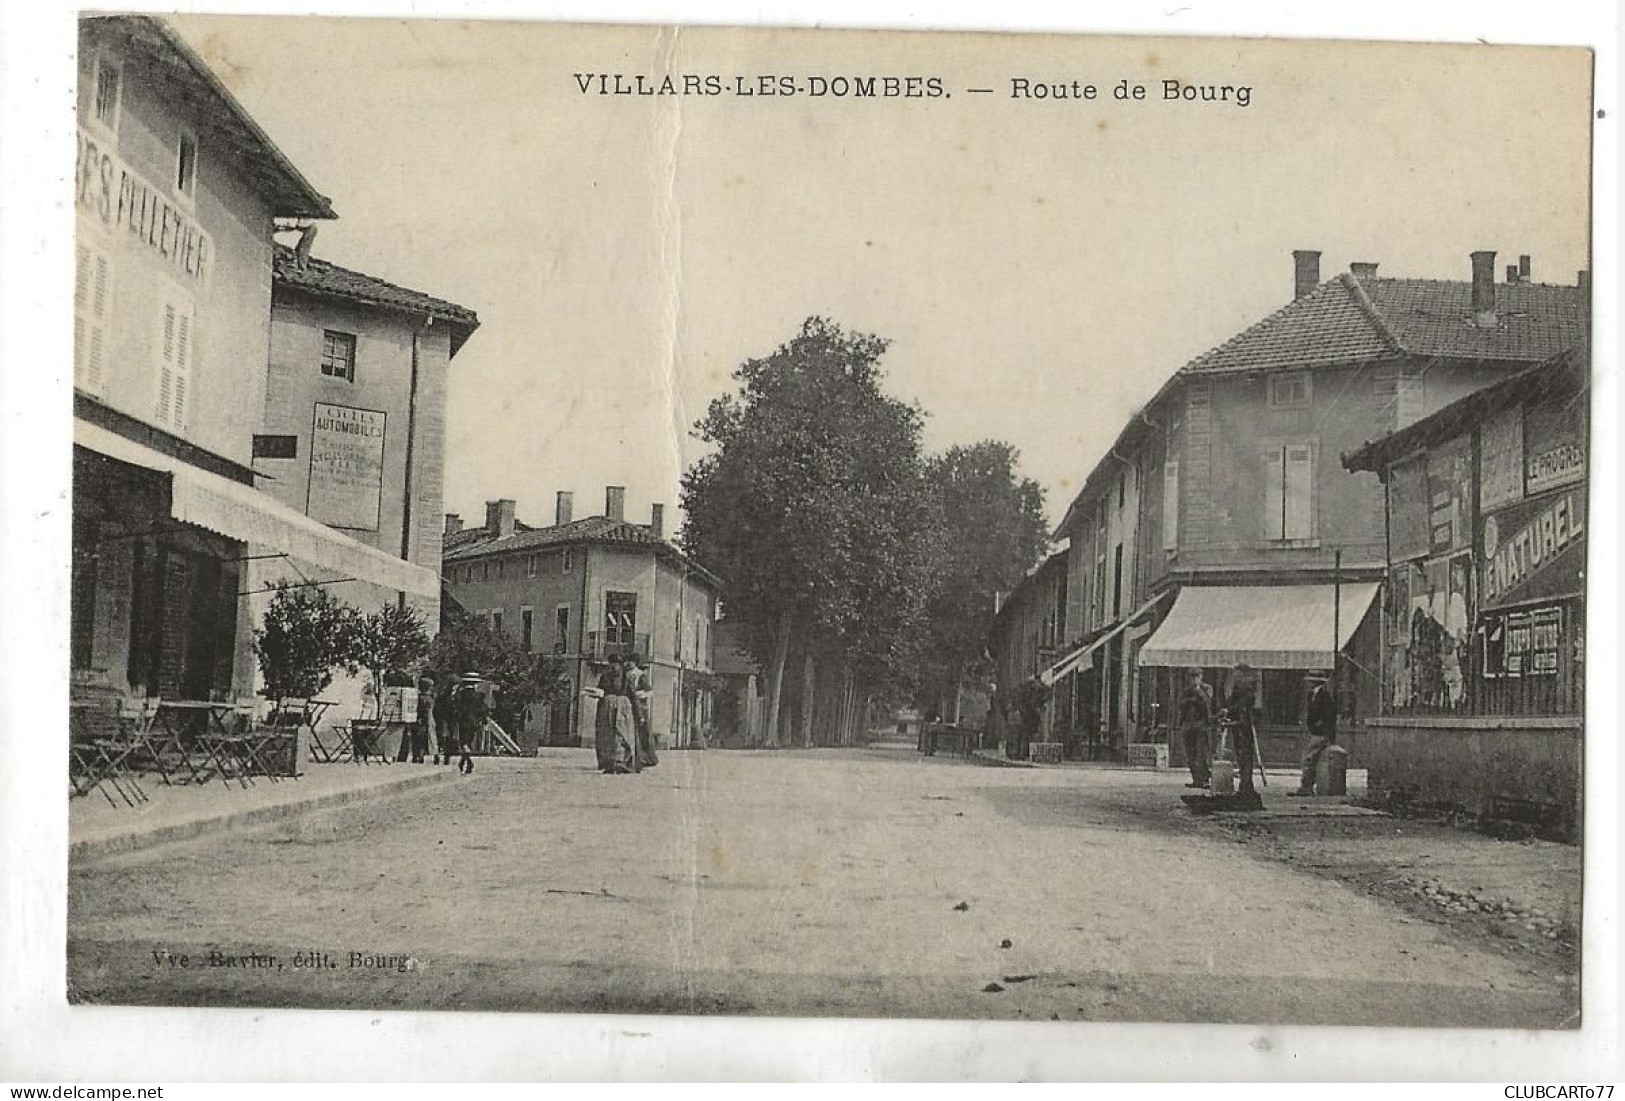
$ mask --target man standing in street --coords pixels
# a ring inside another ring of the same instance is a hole
[[[1238,783],[1237,800],[1243,803],[1259,804],[1260,800],[1253,783],[1253,773],[1258,764],[1256,750],[1256,698],[1258,683],[1257,675],[1250,665],[1241,662],[1235,666],[1225,702],[1225,715],[1229,723],[1230,737],[1235,758]]]
[[[481,689],[481,677],[476,673],[466,673],[462,678],[454,699],[458,738],[459,757],[458,768],[461,774],[470,774],[473,770],[472,750],[490,713]]]
[[[1316,773],[1320,756],[1336,742],[1337,705],[1325,673],[1317,671],[1308,675],[1309,695],[1306,711],[1306,725],[1311,739],[1302,758],[1302,768],[1299,788],[1294,794],[1300,796],[1315,795]]]
[[[1177,718],[1192,779],[1187,787],[1204,788],[1209,787],[1211,776],[1211,754],[1210,735],[1213,718],[1212,702],[1203,683],[1203,671],[1197,667],[1188,670],[1187,683],[1177,703]]]

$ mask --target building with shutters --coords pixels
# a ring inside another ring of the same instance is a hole
[[[1342,465],[1379,483],[1388,504],[1379,706],[1365,724],[1359,749],[1371,792],[1380,797],[1467,811],[1484,819],[1527,821],[1572,837],[1578,833],[1584,708],[1589,426],[1589,354],[1584,344],[1353,451]]]
[[[279,219],[333,219],[329,203],[284,156],[194,51],[160,19],[127,15],[84,18],[79,25],[78,149],[74,181],[76,240],[71,626],[72,689],[76,700],[140,697],[210,701],[251,697],[257,676],[250,640],[257,604],[256,563],[282,562],[311,584],[352,577],[394,594],[433,597],[439,589],[435,571],[401,559],[397,546],[370,545],[317,521],[267,490],[253,458],[267,410],[267,351],[272,338],[273,234]]]
[[[637,656],[646,662],[651,678],[650,723],[662,746],[681,748],[703,742],[704,731],[713,723],[715,631],[722,582],[665,538],[664,505],[652,504],[647,525],[626,521],[624,488],[607,486],[604,514],[575,520],[571,492],[558,493],[553,526],[532,527],[518,520],[514,500],[488,501],[484,526],[466,529],[457,515],[446,516],[443,571],[451,598],[528,651],[550,653],[561,662],[572,687],[568,697],[549,707],[535,707],[517,737],[523,747],[592,745],[595,709],[582,690],[594,686],[610,655]]]
[[[1068,540],[1066,609],[1055,660],[1038,675],[1051,689],[1046,738],[1100,746],[1119,756],[1135,741],[1164,737],[1181,668],[1200,667],[1221,691],[1234,664],[1244,661],[1261,671],[1262,748],[1267,761],[1285,763],[1297,757],[1308,670],[1339,668],[1341,704],[1351,725],[1377,709],[1378,589],[1384,574],[1384,498],[1379,486],[1343,471],[1337,457],[1578,343],[1588,330],[1590,290],[1584,275],[1568,286],[1534,283],[1527,256],[1497,279],[1494,252],[1472,253],[1470,281],[1387,278],[1366,262],[1323,282],[1318,252],[1299,251],[1293,255],[1293,298],[1280,310],[1181,367],[1120,432],[1067,509],[1055,535]]]

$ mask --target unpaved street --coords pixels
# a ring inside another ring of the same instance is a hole
[[[231,833],[74,867],[70,886],[69,979],[75,1000],[151,1003],[646,1012],[1563,1027],[1577,1021],[1575,977],[1448,925],[1414,920],[1395,902],[1238,845],[1226,831],[1159,826],[1142,808],[1177,805],[1178,776],[1120,771],[996,769],[890,751],[820,751],[671,753],[643,776],[601,777],[585,751],[560,751],[538,760],[485,762],[471,779],[250,832]]]

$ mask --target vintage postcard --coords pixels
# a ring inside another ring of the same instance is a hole
[[[1590,440],[1592,54],[1582,48],[114,13],[78,20],[75,242],[66,988],[72,1004],[1572,1030],[1581,1026]]]

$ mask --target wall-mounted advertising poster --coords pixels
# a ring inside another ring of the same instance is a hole
[[[376,532],[379,524],[387,416],[386,412],[317,402],[314,409],[310,454],[310,473],[306,513],[314,519],[334,527]]]

